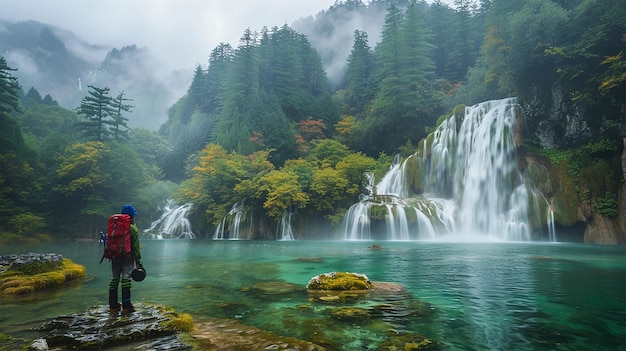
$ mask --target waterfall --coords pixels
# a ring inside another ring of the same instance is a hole
[[[191,204],[189,203],[177,206],[172,199],[166,201],[163,211],[163,213],[160,218],[152,222],[150,228],[143,231],[148,234],[153,238],[162,239],[171,239],[176,238],[189,239],[193,239],[197,236],[191,231],[191,225],[187,217],[187,215],[191,208]]]
[[[370,228],[370,208],[371,204],[369,202],[361,201],[351,206],[348,210],[342,221],[342,226],[344,234],[343,238],[346,240],[367,240],[371,239]]]
[[[546,210],[548,211],[547,218],[547,223],[549,236],[549,240],[552,242],[557,242],[555,225],[554,212],[552,207],[551,206]]]
[[[464,225],[464,234],[486,234],[507,240],[529,240],[527,208],[527,190],[523,184],[516,185],[515,181],[521,179],[516,167],[516,146],[514,142],[514,129],[517,123],[516,112],[517,106],[515,97],[506,99],[490,101],[466,108],[464,120],[457,134],[457,141],[453,197],[459,201],[458,221]]]
[[[223,219],[214,232],[213,239],[219,239],[217,240],[225,239],[236,240],[249,237],[249,235],[240,237],[240,226],[242,221],[245,217],[245,212],[244,208],[245,200],[242,200],[237,202],[233,205],[231,209]],[[225,235],[226,228],[229,228],[227,235]],[[233,221],[229,221],[230,218]]]
[[[403,183],[405,183],[405,178],[403,175],[403,170],[400,155],[396,155],[390,168],[390,169],[376,187],[375,193],[379,194],[383,194],[396,196],[400,198],[407,198],[407,186]]]
[[[465,108],[463,119],[453,115],[442,122],[423,144],[423,157],[412,162],[423,162],[423,194],[410,194],[408,168],[407,163],[416,153],[402,162],[397,155],[389,170],[377,185],[374,195],[364,195],[359,202],[350,207],[342,222],[343,238],[347,240],[383,239],[388,240],[431,240],[448,235],[473,240],[486,237],[510,241],[527,241],[531,239],[528,208],[529,192],[517,168],[516,161],[515,129],[517,128],[519,108],[515,98],[489,101]],[[384,221],[385,225],[376,225]]]
[[[277,229],[277,233],[276,237],[280,240],[295,240],[293,233],[291,224],[291,220],[294,214],[291,209],[285,213],[282,217],[278,225]]]

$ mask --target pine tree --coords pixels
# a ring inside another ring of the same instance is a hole
[[[134,100],[125,98],[125,92],[121,91],[119,95],[111,100],[111,107],[113,108],[112,121],[110,129],[110,133],[112,134],[114,139],[117,140],[122,136],[127,137],[127,132],[132,128],[129,128],[127,123],[129,119],[123,116],[123,112],[129,113],[134,106],[126,103]]]
[[[4,57],[0,55],[0,113],[7,114],[13,111],[19,111],[18,93],[20,89],[16,77],[12,76],[11,71],[16,71],[16,69],[11,68],[8,66]]]
[[[374,70],[374,59],[372,51],[368,44],[368,34],[362,31],[355,30],[353,47],[348,59],[347,71],[346,72],[348,93],[346,98],[350,113],[357,114],[363,111],[374,96],[372,75]]]
[[[84,137],[89,140],[99,141],[103,141],[110,131],[106,127],[112,124],[111,118],[115,115],[115,111],[112,107],[112,103],[113,99],[109,96],[109,87],[99,88],[89,85],[89,95],[85,96],[81,101],[81,105],[76,109],[77,113],[84,115],[87,121],[77,123],[77,127],[82,130]]]
[[[247,154],[253,152],[254,146],[249,140],[252,134],[252,119],[255,112],[252,108],[258,100],[258,91],[259,87],[258,76],[259,66],[258,62],[256,33],[253,33],[250,29],[246,29],[240,40],[240,44],[236,50],[220,100],[222,107],[213,136],[215,141],[227,150]]]

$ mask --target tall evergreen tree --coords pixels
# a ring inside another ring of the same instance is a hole
[[[77,123],[77,127],[82,130],[84,137],[89,140],[102,141],[106,137],[109,132],[107,126],[112,124],[111,119],[115,114],[112,104],[112,98],[109,94],[110,90],[108,87],[103,88],[99,88],[90,85],[88,95],[81,100],[81,105],[76,109],[77,113],[84,115],[87,121]]]
[[[11,117],[10,113],[19,110],[18,94],[19,92],[19,85],[16,78],[11,73],[17,70],[8,66],[3,56],[0,56],[0,230],[4,230],[8,225],[9,217],[19,212],[20,209],[18,205],[22,196],[27,193],[22,190],[26,190],[26,185],[24,181],[25,151],[23,135],[19,126],[15,120]]]
[[[127,103],[134,100],[125,98],[125,92],[121,91],[116,97],[111,100],[111,106],[113,110],[110,132],[113,136],[113,140],[119,140],[120,137],[128,137],[128,132],[130,129],[127,123],[129,119],[124,116],[124,112],[129,113],[134,106]]]
[[[376,70],[375,77],[378,89],[371,111],[365,120],[358,121],[357,129],[361,135],[362,144],[367,152],[373,155],[380,151],[395,152],[400,146],[410,142],[415,143],[426,135],[425,127],[432,123],[433,114],[439,107],[440,101],[432,96],[432,74],[434,67],[431,56],[432,47],[427,41],[427,34],[416,1],[411,1],[404,15],[394,4],[388,9],[382,31],[382,40],[376,48]]]
[[[368,37],[367,33],[363,31],[355,30],[353,47],[347,61],[347,68],[346,72],[347,84],[347,95],[346,100],[350,114],[359,114],[365,109],[374,95],[373,77],[372,76],[374,69],[374,58],[373,53],[368,44]]]
[[[235,53],[221,99],[222,107],[213,136],[214,140],[228,151],[236,151],[243,154],[248,154],[254,151],[254,146],[249,140],[252,134],[251,124],[254,112],[251,108],[258,99],[258,91],[259,87],[258,76],[259,69],[256,34],[247,28],[240,40],[240,44]]]
[[[11,72],[17,70],[8,66],[4,57],[5,56],[0,56],[0,113],[7,114],[13,111],[18,111],[19,109],[18,95],[20,88],[16,77],[13,76]]]
[[[228,68],[233,61],[235,52],[230,44],[220,43],[211,53],[209,59],[209,64],[206,75],[207,84],[207,88],[205,100],[205,113],[216,113],[220,103],[219,99],[222,94],[228,73]]]
[[[205,110],[205,100],[207,93],[208,87],[207,72],[203,69],[201,65],[197,65],[194,74],[192,81],[187,91],[187,95],[188,95],[190,99],[190,103],[195,107],[193,108],[203,111]]]

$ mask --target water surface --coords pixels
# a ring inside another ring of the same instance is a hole
[[[308,340],[321,333],[342,350],[375,350],[388,331],[417,333],[438,342],[447,350],[626,350],[626,247],[533,243],[381,242],[382,250],[367,249],[373,242],[355,241],[222,241],[200,240],[144,240],[142,244],[143,262],[148,274],[145,281],[132,284],[133,301],[168,305],[197,317],[205,316],[240,319],[244,323],[284,335]],[[102,249],[96,242],[76,242],[51,245],[1,246],[0,254],[35,252],[56,252],[86,267],[88,279],[81,283],[25,297],[0,297],[0,332],[11,334],[46,318],[72,313],[91,306],[106,304],[110,267],[106,261],[98,265]],[[414,298],[431,306],[433,311],[431,317],[391,316],[382,325],[370,322],[318,322],[328,319],[328,306],[309,301],[305,289],[308,280],[315,275],[333,271],[363,272],[373,281],[396,282],[407,288]],[[302,288],[293,293],[273,296],[261,296],[249,288],[255,284],[270,281],[287,282]]]

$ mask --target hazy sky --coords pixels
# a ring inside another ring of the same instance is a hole
[[[334,4],[336,0],[0,0],[0,19],[16,22],[30,19],[50,24],[69,30],[90,43],[119,48],[125,45],[135,44],[139,47],[147,47],[158,54],[167,65],[173,69],[192,69],[198,64],[206,65],[211,51],[221,42],[229,43],[236,47],[239,39],[246,28],[259,32],[264,26],[272,27],[290,24],[301,17],[312,16]]]
[[[30,19],[54,25],[69,30],[90,43],[120,48],[125,45],[135,44],[139,47],[147,47],[161,55],[161,59],[171,64],[172,69],[192,69],[198,64],[206,65],[211,51],[221,42],[231,43],[235,48],[246,27],[258,32],[265,26],[272,27],[292,23],[299,18],[314,15],[334,4],[336,0],[98,0],[0,0],[0,19],[16,22]]]

